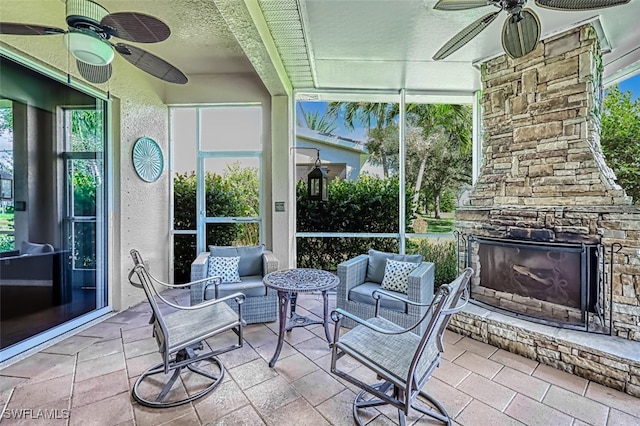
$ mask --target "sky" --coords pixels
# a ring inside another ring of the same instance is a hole
[[[362,141],[366,141],[366,129],[362,128],[357,128],[353,130],[348,129],[342,124],[342,120],[337,120],[335,124],[339,127],[331,133],[335,135],[341,136]],[[640,96],[640,73],[619,83],[619,89],[623,92],[628,91],[632,91],[632,101],[638,99]],[[302,109],[307,113],[312,113],[317,111],[321,116],[326,112],[327,106],[327,102],[323,101],[301,101]],[[299,109],[297,113],[301,113]]]
[[[637,99],[640,95],[640,73],[620,83],[619,84],[619,89],[623,92],[627,91],[631,91],[632,93],[631,99],[633,100]]]

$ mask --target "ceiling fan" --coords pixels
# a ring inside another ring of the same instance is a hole
[[[78,69],[83,78],[93,83],[105,83],[112,75],[112,61],[116,52],[129,62],[140,69],[164,81],[179,84],[187,83],[187,77],[177,68],[160,58],[138,47],[120,42],[114,44],[110,40],[114,37],[129,41],[141,43],[154,43],[166,40],[172,32],[164,22],[152,16],[136,12],[122,12],[110,13],[102,6],[90,0],[66,0],[66,19],[68,30],[53,27],[20,23],[0,22],[0,34],[23,35],[61,35],[68,50],[76,59]]]
[[[433,57],[434,61],[444,59],[465,45],[491,24],[504,9],[509,15],[504,23],[502,31],[502,44],[505,51],[511,58],[519,58],[534,50],[540,38],[541,28],[540,21],[536,13],[531,8],[525,8],[527,0],[439,0],[433,8],[437,10],[453,11],[477,8],[491,5],[500,9],[483,16],[466,27],[444,44]],[[591,10],[627,4],[630,0],[535,0],[536,5],[543,8],[566,11]]]

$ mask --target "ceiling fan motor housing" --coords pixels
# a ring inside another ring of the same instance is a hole
[[[64,35],[64,41],[67,48],[72,55],[78,60],[91,65],[102,66],[109,64],[114,59],[114,52],[108,40],[111,36],[100,26],[100,21],[109,14],[108,10],[93,1],[87,0],[66,0],[66,20],[69,27],[69,32]]]

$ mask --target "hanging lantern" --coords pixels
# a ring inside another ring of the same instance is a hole
[[[314,166],[314,167],[308,175],[308,200],[323,201],[328,201],[328,176],[325,170],[321,168],[321,164],[319,156]]]

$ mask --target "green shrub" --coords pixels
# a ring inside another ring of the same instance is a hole
[[[257,216],[259,208],[258,177],[256,168],[241,168],[239,164],[228,165],[226,172],[221,175],[213,173],[207,173],[205,177],[206,203],[206,217],[242,217]],[[195,230],[197,225],[196,210],[196,191],[197,181],[195,173],[175,174],[174,181],[174,230]],[[206,245],[252,245],[258,243],[258,227],[255,223],[239,224],[211,224],[206,225]],[[196,243],[195,238],[174,238],[174,279],[176,283],[190,281],[190,268],[196,254]]]
[[[398,210],[399,196],[399,178],[380,179],[362,175],[357,181],[336,179],[329,183],[329,201],[323,202],[306,200],[307,184],[304,180],[298,182],[296,188],[297,214],[297,232],[306,232],[397,233],[399,220]],[[336,270],[339,263],[364,253],[373,248],[384,251],[397,252],[399,247],[397,238],[357,238],[297,238],[297,266],[302,267]],[[407,189],[407,223],[411,218],[411,192]]]
[[[419,239],[407,239],[407,253],[422,253],[423,261],[435,263],[435,276],[434,283],[436,288],[443,284],[449,283],[455,279],[458,273],[457,266],[457,250],[455,240],[441,240]]]

